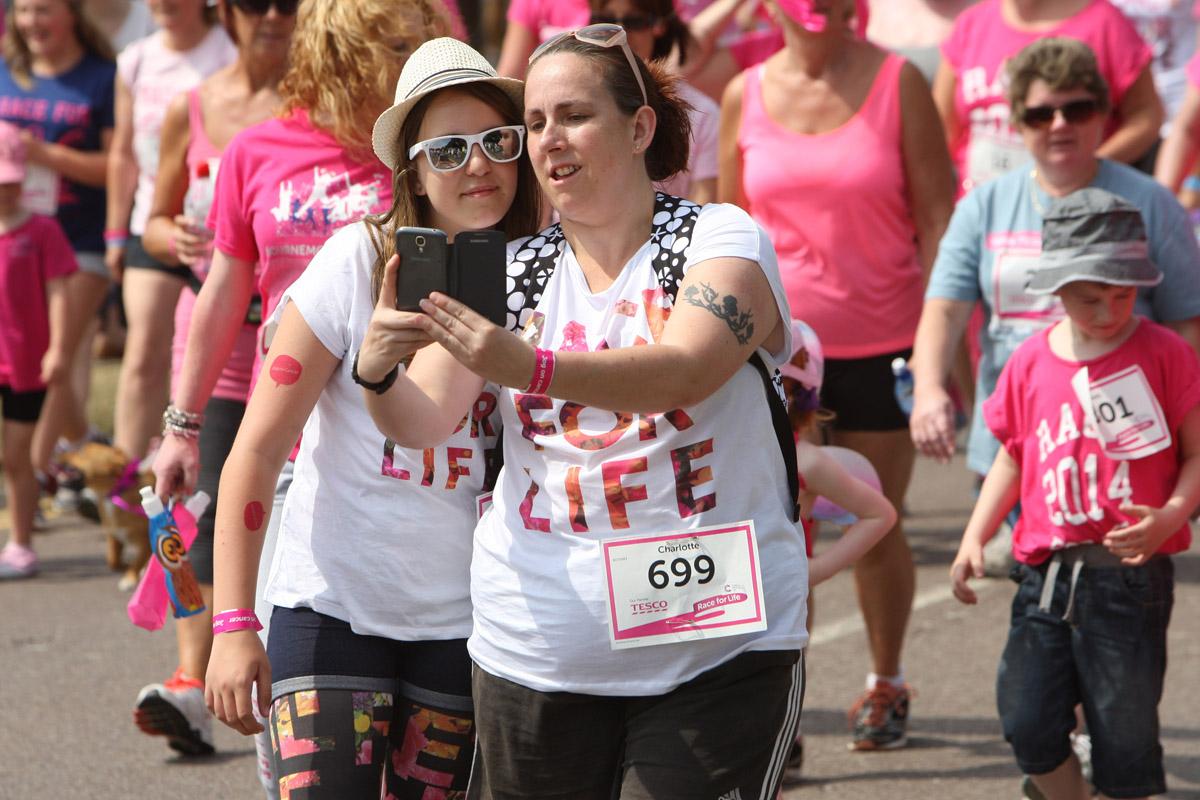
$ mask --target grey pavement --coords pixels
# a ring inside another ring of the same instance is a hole
[[[35,541],[43,560],[43,575],[32,581],[0,584],[0,799],[82,798],[140,800],[220,798],[255,800],[263,796],[256,786],[253,742],[217,725],[215,759],[183,759],[172,755],[161,740],[145,737],[132,725],[131,703],[142,684],[167,678],[175,667],[172,630],[148,633],[132,627],[124,615],[128,595],[116,589],[117,577],[103,566],[103,533],[74,518],[57,519]],[[970,506],[969,482],[960,461],[945,467],[920,460],[909,498],[906,525],[918,564],[917,608],[912,616],[904,669],[917,694],[913,701],[909,748],[885,753],[847,752],[846,709],[861,689],[869,663],[850,574],[839,576],[817,590],[815,632],[808,656],[808,684],[802,723],[806,742],[805,783],[786,792],[786,798],[906,799],[911,798],[1018,798],[1020,776],[1001,736],[994,705],[994,673],[1005,635],[1012,584],[1002,579],[984,582],[978,607],[962,607],[949,596],[946,574]],[[1194,552],[1177,558],[1176,604],[1170,638],[1171,663],[1161,712],[1171,798],[1200,798],[1200,558]]]

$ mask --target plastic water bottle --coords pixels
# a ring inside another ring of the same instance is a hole
[[[910,416],[913,408],[914,379],[904,357],[897,357],[891,363],[892,372],[894,376],[894,393],[898,406],[906,416]]]

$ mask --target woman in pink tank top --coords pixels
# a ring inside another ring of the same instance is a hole
[[[905,415],[895,398],[892,360],[910,356],[922,302],[923,286],[952,209],[954,184],[948,154],[928,85],[914,66],[856,37],[846,26],[853,0],[835,0],[822,11],[806,0],[777,0],[769,5],[785,36],[784,49],[732,81],[723,98],[720,143],[719,199],[741,205],[765,228],[775,245],[792,316],[809,323],[823,342],[827,361],[821,403],[834,413],[832,443],[863,453],[879,473],[886,497],[900,509],[915,460]],[[874,663],[866,694],[854,705],[854,748],[892,748],[904,744],[908,697],[901,666],[901,649],[914,589],[914,563],[899,522],[854,570]]]
[[[174,338],[172,344],[172,385],[177,382],[197,291],[207,274],[210,262],[212,234],[205,226],[222,151],[237,132],[275,116],[280,103],[278,85],[286,72],[296,4],[276,3],[261,15],[241,4],[223,0],[222,15],[228,34],[238,48],[236,60],[172,100],[163,119],[162,146],[143,243],[149,254],[171,268],[187,272],[189,280],[174,309]],[[214,500],[198,521],[198,533],[188,555],[211,605],[213,527],[219,474],[245,409],[255,351],[256,325],[244,323],[205,410],[207,421],[199,437],[202,467],[196,485]],[[145,687],[138,696],[134,719],[143,731],[154,736],[173,730],[172,748],[189,747],[200,753],[211,748],[208,715],[201,702],[198,709],[187,702],[187,695],[204,677],[212,637],[211,612],[176,621],[179,667],[171,680]],[[186,714],[203,711],[202,723],[189,718],[187,726],[171,728],[168,707]],[[180,742],[179,731],[192,731]],[[265,785],[274,785],[269,775],[263,778]]]

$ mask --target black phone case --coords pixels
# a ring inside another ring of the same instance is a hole
[[[428,297],[430,293],[437,291],[451,294],[448,265],[448,247],[445,233],[436,229],[411,227],[398,228],[395,235],[396,250],[401,259],[397,277],[396,309],[407,311],[420,311],[419,301]]]
[[[506,325],[507,318],[505,276],[506,252],[506,238],[504,232],[493,230],[465,231],[457,235],[452,246],[453,255],[450,273],[450,294],[473,310],[501,327]]]

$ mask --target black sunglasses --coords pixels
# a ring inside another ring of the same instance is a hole
[[[621,26],[627,31],[641,31],[650,29],[657,21],[655,17],[648,15],[629,15],[621,17],[611,14],[597,12],[592,14],[590,18],[590,24],[615,24]]]
[[[1047,105],[1028,107],[1024,110],[1021,116],[1021,121],[1025,126],[1036,129],[1047,127],[1053,122],[1056,113],[1061,114],[1065,122],[1072,124],[1078,124],[1091,120],[1099,111],[1099,103],[1094,99],[1089,98],[1071,101],[1058,106]]]
[[[261,16],[267,14],[272,4],[282,16],[290,16],[296,13],[300,0],[230,0],[234,6],[250,14]]]

